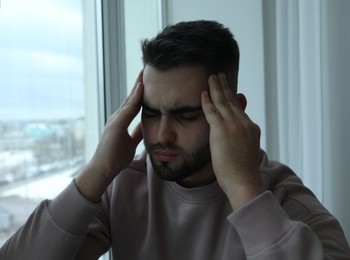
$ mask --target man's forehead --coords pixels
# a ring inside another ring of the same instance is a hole
[[[203,69],[198,67],[193,67],[177,68],[167,71],[159,71],[150,66],[146,66],[144,73],[144,89],[143,102],[150,107],[159,110],[172,110],[184,107],[201,107],[201,93],[204,89],[208,88],[207,75]]]
[[[175,113],[179,114],[181,113],[185,113],[202,111],[202,109],[201,105],[195,106],[186,106],[188,105],[180,106],[168,107],[158,108],[156,107],[143,102],[142,105],[143,108],[148,111],[153,112],[158,112]]]
[[[201,103],[197,101],[193,101],[189,100],[190,101],[181,100],[177,102],[174,99],[173,102],[162,102],[166,100],[164,100],[155,98],[151,99],[153,98],[148,99],[144,97],[142,101],[142,106],[149,109],[153,110],[170,112],[174,112],[174,111],[178,112],[185,111],[189,112],[190,111],[197,111],[202,109],[201,107]]]

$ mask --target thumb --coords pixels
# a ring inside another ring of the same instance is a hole
[[[132,132],[131,135],[131,139],[132,139],[135,146],[135,148],[136,148],[138,144],[142,141],[143,137],[142,127],[141,122],[139,122]]]

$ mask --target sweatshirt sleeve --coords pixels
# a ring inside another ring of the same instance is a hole
[[[228,220],[234,227],[237,230],[246,253],[247,259],[267,259],[271,260],[290,259],[306,259],[310,260],[331,259],[350,259],[350,252],[346,240],[338,222],[333,216],[326,214],[311,216],[307,222],[297,221],[291,220],[270,191],[267,191],[228,216]]]
[[[97,213],[100,205],[91,203],[82,196],[77,189],[73,181],[67,188],[52,201],[46,200],[41,202],[25,223],[3,246],[0,250],[0,258],[10,260],[26,260],[63,259],[67,260],[72,259],[77,259],[76,256],[82,247],[83,248],[90,250],[90,255],[97,255],[101,250],[98,246],[94,247],[87,247],[83,245],[91,239],[87,239],[88,229],[89,225],[93,220]]]

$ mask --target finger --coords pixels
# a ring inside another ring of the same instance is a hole
[[[134,90],[124,102],[122,106],[115,112],[110,116],[107,122],[107,126],[109,124],[116,124],[120,127],[125,128],[127,129],[132,121],[139,111],[141,107],[141,103],[143,92],[143,85],[140,81]]]
[[[218,76],[219,82],[220,80],[220,85],[222,88],[222,90],[226,100],[226,104],[230,107],[232,111],[234,116],[238,118],[238,119],[249,118],[247,114],[244,111],[244,110],[241,105],[237,100],[238,95],[232,92],[230,88],[229,87],[225,74],[221,73]]]
[[[232,92],[228,84],[225,74],[221,73],[218,76],[221,88],[225,98],[225,101],[228,105],[233,106],[242,110],[242,109],[235,97],[235,93]]]
[[[239,120],[250,120],[249,116],[246,114],[244,110],[236,99],[235,97],[231,103],[231,109],[233,113],[234,116]]]
[[[143,81],[143,71],[142,69],[139,73],[137,78],[134,84],[134,86],[132,90],[133,93],[134,91],[137,87],[138,83],[142,83]]]
[[[143,81],[143,70],[141,70],[138,75],[138,76],[130,93],[126,99],[124,101],[121,106],[122,107],[127,103],[136,90],[138,85],[138,83],[142,83]]]
[[[132,94],[129,97],[126,103],[119,109],[118,110],[116,115],[121,122],[121,126],[128,127],[131,122],[138,113],[140,111],[143,92],[143,83],[139,82],[136,87]]]
[[[132,132],[131,135],[130,135],[136,148],[138,144],[142,141],[143,137],[142,127],[141,122],[139,122]]]
[[[135,93],[138,88],[138,85],[143,83],[143,70],[141,70],[138,75],[135,82],[133,87],[130,93],[126,99],[124,101],[119,108],[111,117],[112,118],[117,115],[119,111],[123,109],[123,108],[129,104],[131,99],[136,96],[136,98],[138,97],[138,93]]]
[[[233,93],[229,87],[229,85],[227,81],[227,79],[224,73],[219,73],[218,75],[218,79],[220,83],[221,88],[223,92],[224,96],[227,102],[233,100]]]
[[[222,115],[223,118],[231,117],[232,116],[232,112],[230,108],[229,100],[226,98],[224,93],[222,84],[225,84],[215,75],[211,75],[209,78],[208,82],[209,86],[210,96],[212,103],[216,108],[218,112]]]
[[[218,125],[218,123],[222,120],[222,116],[212,102],[212,101],[209,95],[208,91],[203,91],[201,94],[201,103],[204,114],[209,125]]]

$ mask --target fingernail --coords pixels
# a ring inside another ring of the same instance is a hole
[[[213,81],[217,81],[218,80],[216,75],[212,74],[213,75],[210,75],[211,80]]]

